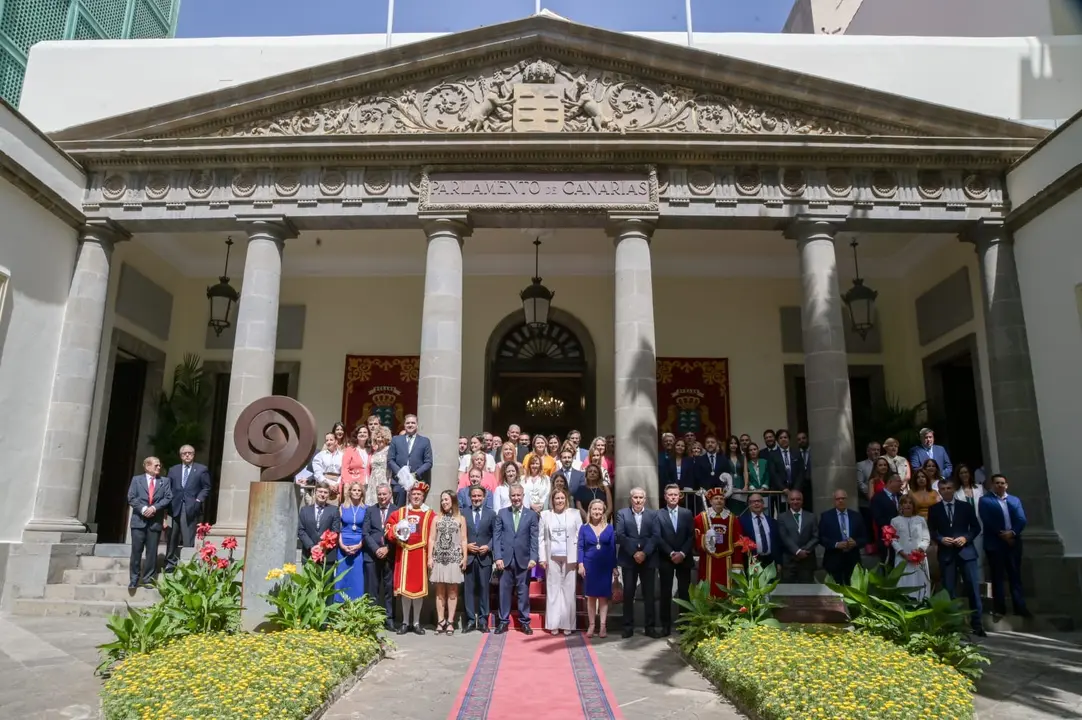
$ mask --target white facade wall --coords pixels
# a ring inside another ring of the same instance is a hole
[[[1052,125],[1072,115],[1082,104],[1082,35],[1041,38],[953,38],[695,33],[696,48],[998,117]],[[49,132],[308,67],[383,49],[387,43],[384,35],[264,38],[68,41],[39,43],[31,50],[20,110],[44,131]],[[631,33],[656,40],[687,45],[685,33]],[[436,36],[431,34],[394,35],[395,46]]]

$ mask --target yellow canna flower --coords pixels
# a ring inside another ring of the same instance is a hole
[[[282,571],[287,574],[294,574],[297,572],[297,568],[295,564],[291,563],[287,563],[282,566]]]

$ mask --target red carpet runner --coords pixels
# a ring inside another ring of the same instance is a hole
[[[464,681],[448,720],[499,720],[518,717],[570,720],[622,720],[622,716],[611,694],[592,649],[582,634],[555,637],[537,629],[532,637],[514,631],[501,635],[488,634],[483,640]]]

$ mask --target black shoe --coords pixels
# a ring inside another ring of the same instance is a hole
[[[471,621],[465,625],[463,630],[463,634],[470,633],[477,630],[477,626],[475,622]]]
[[[128,588],[129,591],[134,591],[137,589],[138,585],[137,583],[129,583]]]
[[[664,626],[661,628],[660,637],[667,637],[671,636],[671,628],[668,626]]]
[[[525,634],[526,635],[532,635],[533,631],[529,625],[525,625],[521,628],[521,632]]]
[[[987,637],[987,634],[983,627],[979,626],[972,629],[972,634],[979,637]]]
[[[427,633],[422,626],[418,624],[418,625],[414,626],[413,629],[414,634],[419,635],[424,635]]]
[[[1027,609],[1024,608],[1020,610],[1016,610],[1014,614],[1019,617],[1027,619],[1033,619],[1033,614]]]
[[[392,620],[387,620],[385,623],[385,627],[387,631],[395,631],[396,627]]]
[[[486,635],[489,631],[488,625],[482,622],[478,624],[477,628],[479,632]]]
[[[494,632],[496,634],[505,634],[508,629],[508,625],[502,623],[498,624]]]
[[[633,636],[634,632],[633,628],[629,627],[623,630],[622,635],[624,639],[630,638]]]
[[[656,628],[651,627],[646,630],[646,635],[651,638],[656,639],[663,637],[663,634],[659,632]]]
[[[397,633],[399,635],[406,635],[409,630],[409,626],[404,623],[398,628]]]

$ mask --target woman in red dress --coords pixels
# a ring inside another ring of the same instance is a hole
[[[742,571],[744,560],[744,554],[737,542],[743,535],[738,517],[725,508],[724,488],[712,488],[706,492],[705,497],[709,507],[698,515],[695,520],[695,545],[699,555],[699,566],[700,580],[707,582],[711,596],[720,597],[725,596],[725,589],[730,587],[731,572],[735,570]]]
[[[398,545],[394,569],[394,594],[400,598],[402,610],[402,623],[397,633],[401,635],[412,629],[417,635],[424,635],[424,630],[419,622],[423,598],[428,595],[428,554],[429,538],[435,526],[435,512],[422,507],[430,486],[424,483],[417,482],[409,491],[407,506],[395,510],[387,519],[385,529],[387,540]],[[412,623],[410,613],[413,609]]]

